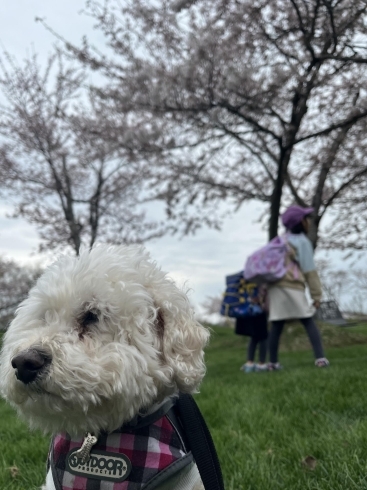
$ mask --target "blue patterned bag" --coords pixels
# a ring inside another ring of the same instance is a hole
[[[243,271],[232,275],[226,276],[226,291],[225,291],[221,307],[220,314],[224,316],[236,318],[257,316],[264,313],[265,297],[265,292],[263,287],[245,280],[243,276]]]

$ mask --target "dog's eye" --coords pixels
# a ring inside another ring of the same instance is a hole
[[[85,312],[81,318],[80,321],[81,326],[85,328],[86,327],[99,321],[98,315],[94,312],[89,310],[90,311]]]

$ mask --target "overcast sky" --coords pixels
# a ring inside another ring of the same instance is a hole
[[[146,244],[152,255],[180,284],[184,283],[192,289],[191,298],[195,306],[200,305],[207,296],[219,295],[224,289],[224,276],[230,273],[236,272],[242,268],[246,256],[266,242],[266,233],[257,222],[264,207],[257,203],[248,203],[232,218],[227,220],[221,232],[210,230],[202,230],[194,237],[189,237],[179,240],[175,237],[166,237]],[[97,45],[103,44],[103,37],[93,29],[93,20],[81,13],[85,0],[18,0],[14,2],[2,2],[0,21],[0,39],[1,47],[12,54],[20,61],[28,54],[33,51],[39,54],[40,61],[44,60],[52,49],[54,38],[41,24],[34,21],[35,17],[45,18],[48,24],[70,41],[78,42],[85,33]],[[37,234],[34,228],[21,220],[12,220],[5,217],[12,209],[0,200],[0,254],[24,263],[45,260],[43,256],[35,254],[38,244]],[[332,259],[338,268],[341,263],[339,254],[333,254]]]

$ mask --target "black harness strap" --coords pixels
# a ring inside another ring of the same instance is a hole
[[[180,393],[176,407],[188,441],[199,471],[205,490],[224,490],[224,486],[222,474],[218,458],[212,438],[202,415],[192,395]]]

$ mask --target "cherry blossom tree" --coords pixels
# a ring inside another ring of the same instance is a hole
[[[114,115],[136,114],[148,120],[154,118],[163,134],[159,165],[154,178],[157,196],[166,200],[168,216],[180,223],[186,233],[204,224],[219,226],[217,210],[224,200],[235,209],[251,198],[269,203],[269,237],[277,235],[279,214],[283,205],[293,201],[316,207],[311,234],[315,247],[318,241],[320,223],[329,210],[344,209],[342,203],[355,195],[366,180],[365,140],[367,97],[364,81],[367,74],[367,3],[363,0],[176,0],[92,1],[87,2],[87,10],[106,37],[107,49],[96,49],[85,40],[79,47],[66,43],[69,52],[85,65],[97,70],[106,77],[106,84],[94,92]],[[341,213],[343,233],[322,234],[322,244],[337,247],[354,246],[348,240],[350,226],[358,234],[357,227]]]
[[[41,240],[40,250],[63,248],[70,245],[77,255],[82,245],[90,247],[99,239],[113,243],[128,243],[141,242],[161,235],[169,229],[166,225],[147,216],[143,204],[149,200],[149,187],[153,150],[159,138],[154,130],[154,123],[125,115],[117,117],[96,99],[88,87],[85,73],[78,67],[66,63],[61,53],[55,53],[44,68],[40,66],[35,55],[19,66],[9,55],[2,56],[0,86],[3,92],[0,120],[0,184],[3,196],[14,205],[14,217],[21,216],[37,227]]]

